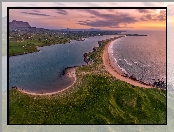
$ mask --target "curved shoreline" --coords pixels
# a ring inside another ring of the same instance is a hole
[[[40,94],[40,93],[29,92],[20,88],[17,88],[17,90],[23,93],[30,95],[40,95],[38,96],[51,95],[56,94],[64,91],[68,89],[73,86],[76,82],[77,78],[75,72],[76,72],[76,68],[74,66],[72,69],[71,67],[71,72],[69,72],[68,71],[67,76],[72,77],[74,78],[74,82],[69,86],[61,90],[55,92],[45,93]]]
[[[109,42],[105,45],[102,56],[103,63],[106,69],[110,74],[118,79],[126,82],[132,85],[137,86],[144,88],[157,88],[150,85],[143,84],[138,81],[133,80],[127,77],[122,76],[120,72],[118,71],[119,67],[118,69],[114,67],[111,63],[110,59],[109,58],[109,53],[108,51],[110,44],[114,43],[119,38],[116,38],[116,39]],[[56,94],[64,91],[68,89],[74,85],[76,83],[77,79],[75,72],[76,72],[76,68],[79,66],[75,66],[73,67],[68,67],[64,69],[63,74],[64,75],[69,77],[74,78],[74,82],[69,86],[64,88],[64,89],[54,92],[46,93],[40,93],[42,94],[38,93],[30,92],[26,90],[19,88],[16,89],[23,93],[30,95],[40,95],[38,96],[51,95]]]
[[[110,42],[109,42],[105,45],[104,50],[102,56],[103,63],[106,69],[110,74],[118,79],[126,82],[132,85],[137,86],[144,88],[155,88],[155,87],[148,85],[143,84],[138,81],[136,81],[126,77],[124,77],[121,75],[119,73],[116,68],[112,66],[111,62],[110,62],[108,49],[110,44],[115,43],[113,42],[118,41],[116,40],[118,39],[114,40]]]

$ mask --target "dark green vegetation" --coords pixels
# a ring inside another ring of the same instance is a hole
[[[15,31],[16,30],[10,30],[9,33],[9,56],[12,56],[25,54],[35,52],[37,52],[37,46],[48,46],[56,44],[61,44],[70,43],[71,40],[82,41],[86,38],[91,37],[105,35],[110,35],[117,34],[118,31],[77,31],[58,31],[42,29],[42,30],[36,28],[34,31],[30,30],[23,30],[25,31],[19,29]]]
[[[104,46],[109,40],[100,42],[100,47],[94,52],[87,53],[89,57],[94,60],[94,63],[90,65],[78,67],[76,71],[77,81],[74,86],[68,89],[63,92],[53,95],[47,96],[34,96],[25,94],[20,92],[16,89],[11,89],[9,97],[9,117],[10,124],[166,124],[166,91],[161,89],[154,88],[150,89],[141,88],[133,86],[125,82],[118,80],[110,75],[106,70],[102,62],[102,57],[101,57]]]
[[[23,34],[17,37],[16,34],[12,34],[10,39],[9,46],[9,56],[20,55],[29,53],[36,52],[38,51],[37,46],[41,46],[39,47],[45,46],[49,46],[55,44],[63,44],[68,43],[70,42],[70,38],[62,37],[63,38],[59,37],[53,36],[46,34],[37,34],[32,36],[31,34],[29,35]]]

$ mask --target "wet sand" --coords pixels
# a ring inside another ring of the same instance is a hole
[[[139,82],[131,79],[127,77],[122,76],[119,70],[119,68],[115,68],[115,65],[114,68],[111,62],[110,62],[108,50],[109,45],[113,43],[118,40],[113,40],[115,41],[112,41],[107,44],[106,45],[104,49],[102,58],[103,60],[104,65],[107,71],[112,75],[118,79],[126,82],[132,85],[137,86],[144,88],[153,88],[152,86],[146,85]],[[76,67],[72,67],[74,68],[67,68],[65,71],[64,77],[65,76],[71,78],[75,79],[74,80],[73,83],[69,86],[63,89],[56,92],[42,93],[43,94],[38,93],[30,92],[20,88],[16,88],[23,93],[25,93],[31,95],[40,95],[38,96],[50,95],[57,94],[58,93],[66,90],[74,85],[77,79],[76,76],[75,71],[76,73]]]
[[[153,86],[146,85],[141,83],[138,81],[133,80],[127,77],[122,76],[118,70],[118,69],[115,68],[111,62],[109,58],[109,54],[108,49],[109,45],[115,42],[116,41],[118,40],[113,40],[115,41],[112,41],[107,44],[106,45],[104,49],[102,58],[103,60],[104,65],[107,71],[112,75],[118,79],[126,82],[132,85],[137,86],[144,88],[153,88]]]

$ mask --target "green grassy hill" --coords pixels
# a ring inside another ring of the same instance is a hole
[[[78,67],[76,71],[77,81],[74,86],[60,93],[54,95],[48,96],[34,96],[25,94],[20,92],[16,89],[11,89],[9,97],[9,110],[10,124],[166,124],[166,91],[161,89],[153,88],[149,89],[136,87],[129,84],[125,82],[118,80],[110,75],[106,70],[102,62],[102,58],[101,56],[105,45],[109,40],[105,41],[102,41],[102,46],[96,49],[97,51],[88,53],[89,57],[94,60],[94,63],[90,65]]]

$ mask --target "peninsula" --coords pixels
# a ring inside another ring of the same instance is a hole
[[[151,88],[145,85],[141,85],[134,81],[127,80],[121,81],[120,75],[114,71],[112,69],[108,62],[107,49],[108,45],[113,41],[122,37],[117,37],[105,40],[99,42],[99,47],[94,47],[96,49],[84,55],[93,60],[93,63],[83,66],[77,67],[74,73],[76,74],[76,78],[75,82],[71,86],[64,90],[53,93],[47,94],[36,94],[28,93],[24,91],[17,88],[10,89],[10,123],[21,124],[21,123],[28,124],[85,124],[147,124],[150,120],[152,124],[161,124],[165,123],[166,115],[166,91],[162,89],[156,88]],[[18,118],[22,118],[22,116],[24,120],[18,120]],[[158,105],[153,105],[157,103],[162,102]],[[33,115],[28,118],[28,114]],[[20,114],[16,114],[19,112],[20,110]],[[113,72],[114,74],[110,73]]]
[[[29,23],[27,22],[13,20],[13,21],[9,23],[9,56],[13,56],[25,54],[40,51],[36,48],[39,47],[48,46],[58,44],[66,44],[71,42],[71,40],[82,41],[86,40],[84,39],[87,38],[96,36],[111,35],[116,35],[117,33],[121,33],[121,31],[102,30],[96,29],[91,28],[91,29],[66,29],[61,29],[53,30],[41,28],[31,27]]]

